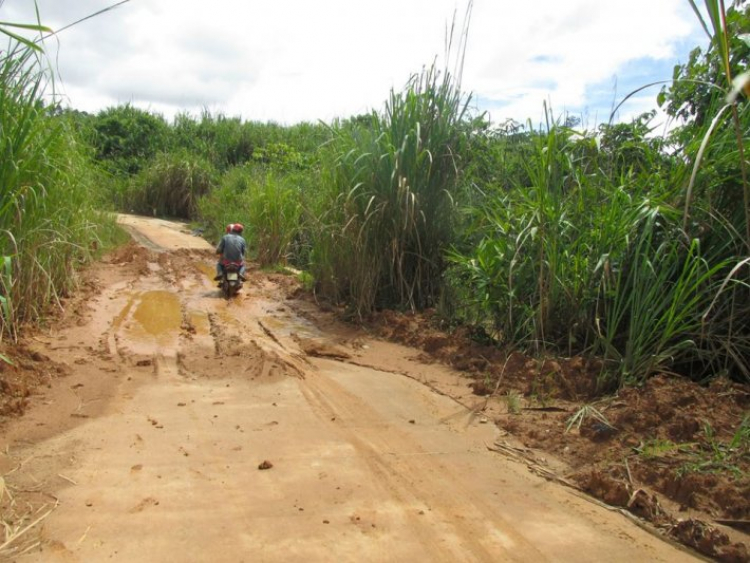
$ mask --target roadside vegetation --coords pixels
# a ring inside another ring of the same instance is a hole
[[[292,265],[309,273],[318,296],[344,306],[352,317],[362,319],[385,308],[407,311],[436,309],[447,326],[471,326],[476,337],[500,347],[540,355],[593,355],[603,360],[599,382],[602,392],[641,382],[655,374],[673,371],[701,382],[720,374],[750,382],[750,210],[750,192],[744,147],[750,122],[743,89],[750,48],[742,32],[750,21],[747,7],[733,7],[723,14],[720,3],[707,1],[709,19],[702,22],[712,42],[706,53],[697,48],[657,96],[664,110],[682,123],[665,137],[653,134],[654,111],[626,123],[602,124],[589,131],[572,115],[557,116],[547,107],[545,123],[495,125],[468,110],[470,99],[458,86],[460,77],[431,66],[411,78],[402,91],[392,91],[382,110],[329,124],[265,125],[219,115],[179,115],[172,121],[128,105],[108,108],[96,115],[57,110],[49,91],[53,85],[36,48],[19,42],[3,59],[2,112],[4,155],[2,172],[3,270],[2,283],[3,335],[12,335],[21,321],[34,318],[63,294],[73,278],[69,268],[90,255],[107,232],[90,226],[106,222],[95,207],[192,220],[210,240],[218,238],[227,222],[242,221],[255,256],[262,265]]]
[[[97,186],[101,181],[101,173],[91,158],[90,147],[78,137],[70,118],[58,111],[54,99],[54,85],[42,54],[33,44],[11,39],[6,50],[0,51],[0,195],[0,343],[5,338],[15,339],[22,324],[41,320],[50,308],[56,307],[74,285],[76,268],[87,261],[117,236],[113,219],[99,210],[107,205]]]

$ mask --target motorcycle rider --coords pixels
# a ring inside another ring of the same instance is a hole
[[[246,242],[242,235],[244,227],[241,223],[234,223],[227,225],[226,229],[227,233],[222,238],[216,249],[216,253],[220,256],[216,266],[217,275],[214,280],[221,280],[224,269],[224,265],[232,262],[240,264],[239,278],[245,281],[245,267],[244,258],[246,250]]]

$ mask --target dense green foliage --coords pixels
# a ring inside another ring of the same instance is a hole
[[[711,48],[705,53],[695,50],[688,64],[675,69],[675,82],[659,96],[671,115],[688,119],[667,140],[649,138],[648,114],[630,124],[604,125],[594,133],[578,133],[550,119],[543,130],[487,132],[485,140],[475,143],[479,152],[469,173],[483,176],[473,183],[483,191],[467,201],[468,226],[452,252],[444,301],[448,317],[479,325],[500,344],[545,353],[594,353],[606,359],[602,385],[639,382],[657,372],[676,371],[700,380],[721,373],[750,380],[750,303],[748,257],[750,237],[746,159],[743,148],[750,130],[750,117],[744,98],[728,99],[733,77],[748,70],[747,42],[735,34],[747,26],[748,10],[730,9],[725,29],[719,3],[707,0],[713,31]],[[506,172],[489,177],[484,171],[494,169]]]
[[[610,127],[596,135],[581,134],[551,122],[547,130],[529,133],[527,142],[537,150],[531,159],[526,145],[517,155],[528,163],[510,190],[500,186],[485,198],[482,206],[466,209],[473,220],[466,232],[468,239],[450,255],[454,264],[448,275],[449,315],[481,326],[500,344],[543,352],[574,354],[584,352],[595,353],[607,359],[603,385],[641,380],[656,372],[679,369],[698,378],[725,370],[742,375],[748,370],[746,328],[736,278],[723,286],[732,268],[741,262],[740,247],[733,243],[735,231],[717,228],[711,237],[692,236],[681,229],[680,202],[690,167],[664,157],[652,140],[643,136],[642,120],[632,124],[627,143],[610,145],[601,142]],[[724,309],[730,301],[736,309],[729,317],[708,313],[720,303]],[[618,136],[624,134],[625,126],[617,125]],[[726,333],[733,320],[734,333]],[[629,162],[629,168],[613,164]]]
[[[39,319],[48,307],[58,302],[74,284],[76,266],[88,259],[114,232],[114,221],[98,212],[95,207],[103,202],[97,195],[96,185],[101,178],[91,163],[88,151],[80,141],[67,117],[57,115],[43,100],[50,81],[36,50],[20,43],[11,46],[0,61],[0,211],[0,337],[15,337],[21,323]]]
[[[743,92],[750,50],[743,32],[750,22],[750,10],[741,2],[724,14],[719,0],[705,0],[710,48],[692,52],[689,62],[676,68],[672,85],[659,94],[658,103],[682,122],[666,139],[652,135],[653,111],[628,123],[606,124],[587,132],[572,120],[557,120],[547,111],[547,122],[538,128],[509,122],[498,128],[468,111],[468,102],[451,75],[432,67],[413,77],[402,92],[392,92],[383,109],[328,125],[303,123],[291,127],[204,113],[197,117],[181,113],[170,124],[160,116],[126,105],[91,114],[51,111],[40,102],[42,76],[30,62],[34,49],[26,47],[4,61],[1,113],[3,162],[0,170],[3,193],[0,221],[4,234],[0,268],[0,298],[6,335],[17,319],[32,318],[66,289],[70,265],[86,258],[100,230],[87,228],[100,220],[90,207],[104,196],[116,209],[190,219],[212,240],[218,240],[228,222],[242,222],[254,257],[261,265],[291,264],[311,274],[316,294],[344,306],[360,319],[383,307],[411,310],[435,307],[449,325],[468,324],[494,345],[541,354],[593,354],[603,359],[602,389],[640,381],[658,372],[676,372],[701,380],[723,373],[750,380],[750,195],[745,148],[750,127],[750,115]],[[44,299],[34,302],[18,291],[39,282]]]
[[[220,186],[211,192],[210,196],[201,199],[199,205],[200,216],[211,220],[208,235],[217,241],[223,233],[223,225],[241,221],[246,227],[245,235],[257,260],[262,267],[296,261],[292,254],[292,243],[301,236],[300,218],[302,210],[301,199],[303,178],[273,170],[245,166],[232,169],[223,176]]]
[[[126,193],[121,196],[133,212],[150,215],[167,216],[188,219],[195,216],[198,200],[209,192],[215,182],[215,173],[210,163],[200,156],[183,150],[178,150],[168,153],[160,153],[126,184]]]

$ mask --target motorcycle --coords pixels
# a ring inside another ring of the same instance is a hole
[[[242,287],[244,277],[240,273],[241,263],[230,262],[223,265],[223,272],[219,283],[223,296],[228,299],[234,296]]]

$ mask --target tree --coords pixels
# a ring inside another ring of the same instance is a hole
[[[123,106],[111,107],[99,112],[94,121],[94,143],[97,159],[104,161],[111,171],[130,175],[138,172],[159,152],[166,148],[169,131],[166,121],[159,115],[155,115],[127,104]]]

